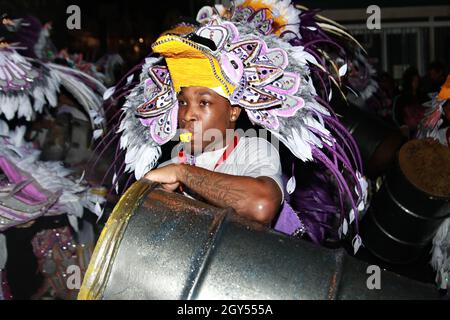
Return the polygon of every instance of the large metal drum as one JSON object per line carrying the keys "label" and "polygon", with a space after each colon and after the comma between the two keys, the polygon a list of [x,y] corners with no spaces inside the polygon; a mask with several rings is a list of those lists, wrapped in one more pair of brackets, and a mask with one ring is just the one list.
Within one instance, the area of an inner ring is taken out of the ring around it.
{"label": "large metal drum", "polygon": [[258,224],[241,219],[230,210],[219,209],[174,193],[168,193],[144,182],[137,182],[126,192],[113,212],[99,240],[79,294],[79,299],[205,299],[417,299],[438,298],[437,290],[432,286],[410,280],[386,271],[381,271],[380,290],[369,290],[367,286],[367,269],[368,265],[348,256],[343,250],[331,250],[315,246],[308,242],[283,235]]}
{"label": "large metal drum", "polygon": [[364,244],[373,254],[390,263],[410,263],[420,258],[430,243],[440,225],[450,214],[450,150],[436,142],[429,140],[413,140],[404,145],[399,152],[397,163],[388,173],[381,188],[374,197],[369,212],[363,220],[361,231]]}

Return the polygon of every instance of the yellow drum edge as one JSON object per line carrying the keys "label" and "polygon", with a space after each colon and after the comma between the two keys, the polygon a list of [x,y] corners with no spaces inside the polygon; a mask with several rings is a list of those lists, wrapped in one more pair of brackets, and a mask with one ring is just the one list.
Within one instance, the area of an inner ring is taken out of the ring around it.
{"label": "yellow drum edge", "polygon": [[111,270],[112,262],[115,257],[128,222],[140,202],[140,199],[145,195],[151,184],[142,180],[133,184],[120,199],[109,218],[98,240],[78,295],[78,300],[101,300],[103,296],[103,292],[107,282]]}

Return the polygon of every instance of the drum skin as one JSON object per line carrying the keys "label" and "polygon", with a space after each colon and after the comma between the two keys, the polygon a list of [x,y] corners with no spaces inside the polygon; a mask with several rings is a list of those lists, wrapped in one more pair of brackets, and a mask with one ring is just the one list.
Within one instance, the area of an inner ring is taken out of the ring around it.
{"label": "drum skin", "polygon": [[261,300],[344,299],[438,299],[437,290],[431,285],[416,282],[384,270],[380,274],[381,290],[370,290],[367,285],[368,265],[347,255],[344,250],[331,250],[316,246],[309,242],[284,235],[259,224],[240,218],[230,209],[220,209],[175,193],[168,193],[145,181],[138,181],[125,193],[111,215],[97,245],[79,294],[79,299],[103,299],[107,300],[128,299],[184,300],[237,299]]}
{"label": "drum skin", "polygon": [[368,213],[362,222],[361,231],[363,241],[368,249],[379,258],[390,263],[405,264],[412,263],[421,257],[432,240],[441,224],[450,214],[450,150],[434,142],[423,140],[412,140],[403,146],[398,156],[396,165],[389,170],[382,186],[373,199]]}

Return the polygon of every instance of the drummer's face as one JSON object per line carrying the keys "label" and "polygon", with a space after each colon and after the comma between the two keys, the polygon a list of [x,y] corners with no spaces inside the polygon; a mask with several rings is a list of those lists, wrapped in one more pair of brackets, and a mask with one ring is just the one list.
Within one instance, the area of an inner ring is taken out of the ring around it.
{"label": "drummer's face", "polygon": [[240,113],[240,107],[233,107],[227,99],[221,96],[212,90],[205,87],[186,87],[181,89],[178,95],[178,101],[179,107],[178,118],[179,126],[182,131],[192,133],[191,147],[195,147],[195,151],[203,151],[211,142],[218,142],[218,139],[224,139],[227,129],[233,130],[237,119]]}

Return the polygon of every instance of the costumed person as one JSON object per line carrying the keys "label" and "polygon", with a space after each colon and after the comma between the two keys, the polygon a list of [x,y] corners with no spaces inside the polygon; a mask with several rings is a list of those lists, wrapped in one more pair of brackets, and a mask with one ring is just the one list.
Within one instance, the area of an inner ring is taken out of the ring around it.
{"label": "costumed person", "polygon": [[[3,18],[2,25],[6,41],[2,41],[0,48],[0,116],[11,124],[0,121],[1,138],[3,147],[0,151],[1,167],[1,180],[0,231],[8,233],[15,227],[24,225],[28,226],[39,217],[67,216],[68,224],[49,229],[41,230],[31,239],[32,250],[37,259],[38,269],[44,279],[41,289],[32,297],[36,299],[44,297],[64,299],[72,299],[76,297],[77,291],[67,287],[67,267],[71,265],[79,266],[82,274],[85,270],[95,242],[92,226],[82,219],[86,208],[100,217],[102,213],[101,204],[106,200],[80,176],[73,176],[72,171],[59,162],[49,161],[40,161],[41,153],[34,144],[25,140],[26,127],[49,107],[55,109],[58,105],[58,95],[61,86],[83,106],[93,129],[103,131],[104,122],[101,96],[105,89],[99,81],[80,71],[28,56],[23,56],[18,52],[23,49],[22,43],[13,42],[14,36],[19,29],[29,26],[24,20]],[[4,234],[0,234],[0,250],[6,248]],[[1,250],[0,256],[7,257],[7,251]],[[18,125],[14,127],[14,123],[24,123],[24,126]],[[1,263],[3,268],[7,263]]]}
{"label": "costumed person", "polygon": [[417,138],[432,138],[438,141],[442,144],[450,147],[450,106],[449,102],[450,96],[450,74],[442,87],[440,93],[434,93],[430,95],[431,100],[424,104],[425,109],[426,107],[425,115],[420,123],[417,135]]}
{"label": "costumed person", "polygon": [[398,94],[398,90],[394,78],[390,74],[386,72],[382,72],[379,78],[379,83],[380,89],[379,94],[381,103],[381,107],[380,114],[383,119],[392,124],[394,124],[393,113],[394,99]]}
{"label": "costumed person", "polygon": [[348,84],[349,93],[346,95],[349,102],[363,110],[372,114],[375,114],[385,119],[391,115],[391,110],[384,107],[379,85],[376,79],[376,72],[375,70],[366,57],[361,51],[359,48],[355,52],[355,58],[349,63]]}
{"label": "costumed person", "polygon": [[402,89],[400,95],[395,99],[394,110],[394,120],[398,126],[407,126],[411,136],[416,136],[418,128],[420,122],[424,116],[425,110],[423,104],[427,99],[423,96],[420,85],[420,79],[419,74],[416,68],[410,67],[404,72],[402,82]]}
{"label": "costumed person", "polygon": [[[120,139],[117,151],[117,161],[110,167],[115,170],[113,184],[118,190],[118,181],[124,174],[133,172],[136,179],[145,178],[159,183],[167,190],[176,190],[221,207],[231,207],[240,215],[272,226],[285,234],[304,236],[321,245],[329,238],[349,238],[355,254],[361,245],[357,224],[360,212],[365,208],[367,187],[362,175],[358,149],[349,132],[342,126],[330,107],[318,94],[319,88],[313,84],[311,69],[316,68],[328,76],[326,68],[314,57],[315,52],[300,45],[301,13],[288,1],[236,1],[232,10],[207,7],[200,10],[197,19],[202,25],[198,26],[183,25],[165,33],[152,45],[153,55],[146,59],[137,85],[133,85],[129,77],[126,85],[109,89],[105,97],[116,99],[128,95],[121,111],[121,120],[113,130],[120,135],[111,135],[109,145]],[[264,129],[286,148],[285,160],[290,157],[288,186],[282,185],[278,151],[268,142],[259,138],[236,135],[236,121],[246,116],[254,127]],[[302,162],[310,162],[316,165],[316,173],[306,188],[296,191],[298,168]],[[166,144],[179,137],[181,141],[173,150],[171,159],[155,169]],[[208,128],[215,132],[207,138],[204,134]],[[330,88],[325,85],[319,89],[328,94]],[[124,164],[117,163],[124,154]]]}
{"label": "costumed person", "polygon": [[445,82],[446,80],[446,76],[445,67],[443,63],[439,61],[432,61],[428,66],[426,75],[422,79],[422,89],[425,94],[429,94],[438,92]]}
{"label": "costumed person", "polygon": [[[44,274],[44,278],[52,276],[64,282],[63,275],[69,265],[76,265],[85,266],[88,262],[95,241],[87,224],[79,221],[84,216],[84,207],[101,215],[100,205],[104,202],[103,197],[95,193],[95,190],[77,177],[71,176],[71,171],[63,166],[61,162],[47,161],[39,161],[40,151],[34,148],[33,144],[24,140],[25,127],[17,127],[14,131],[10,130],[5,122],[0,121],[2,147],[0,153],[2,179],[1,183],[2,197],[0,207],[0,232],[6,232],[11,228],[23,225],[42,217],[55,217],[65,214],[78,237],[75,241],[70,227],[66,226],[40,231],[33,237],[32,242],[33,251],[38,261],[38,270]],[[73,299],[77,293],[66,289],[65,283],[55,283],[53,288],[60,288],[61,292],[54,293],[59,299],[68,298],[68,296],[58,295],[67,290]],[[57,259],[65,265],[50,262]],[[62,256],[55,257],[58,253]]]}
{"label": "costumed person", "polygon": [[105,79],[106,79],[105,75],[97,70],[97,65],[89,62],[85,61],[83,57],[83,54],[79,53],[70,54],[67,50],[68,49],[64,49],[59,51],[54,60],[61,59],[65,61],[70,67],[76,69],[85,73],[96,79],[102,83],[105,83]]}
{"label": "costumed person", "polygon": [[[430,138],[435,140],[445,146],[450,147],[450,74],[438,94],[431,94],[432,100],[425,105],[427,108],[426,114],[419,127],[417,138]],[[436,281],[440,289],[445,290],[449,293],[450,285],[450,218],[447,218],[441,225],[436,234],[433,240],[432,257],[431,263],[434,269],[437,273],[436,277]]]}

